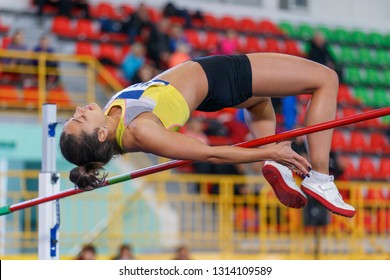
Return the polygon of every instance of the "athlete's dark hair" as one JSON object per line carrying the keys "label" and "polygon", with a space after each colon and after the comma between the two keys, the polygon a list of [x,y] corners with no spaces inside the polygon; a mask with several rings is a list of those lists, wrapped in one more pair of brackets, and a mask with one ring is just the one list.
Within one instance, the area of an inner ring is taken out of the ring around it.
{"label": "athlete's dark hair", "polygon": [[108,140],[100,142],[98,138],[98,127],[92,134],[88,134],[83,131],[79,137],[62,131],[60,138],[60,149],[65,159],[78,166],[71,170],[69,177],[69,179],[81,189],[90,190],[102,186],[108,174],[103,172],[101,176],[99,176],[103,166],[109,162],[114,155],[122,153],[116,143],[114,144]]}

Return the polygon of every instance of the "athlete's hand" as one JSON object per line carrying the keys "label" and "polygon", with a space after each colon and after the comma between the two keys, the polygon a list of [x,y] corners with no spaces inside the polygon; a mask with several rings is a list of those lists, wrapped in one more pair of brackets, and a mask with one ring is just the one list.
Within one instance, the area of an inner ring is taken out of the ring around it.
{"label": "athlete's hand", "polygon": [[273,160],[287,167],[297,174],[301,176],[306,176],[309,172],[311,168],[310,163],[306,159],[295,152],[291,147],[291,141],[284,141],[276,143],[273,147],[274,151],[273,152]]}

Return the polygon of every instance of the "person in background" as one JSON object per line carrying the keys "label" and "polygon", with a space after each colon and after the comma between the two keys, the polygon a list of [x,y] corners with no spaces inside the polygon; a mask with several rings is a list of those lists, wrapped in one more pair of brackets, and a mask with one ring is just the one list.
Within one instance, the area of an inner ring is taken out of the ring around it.
{"label": "person in background", "polygon": [[189,248],[187,246],[183,245],[181,246],[179,246],[176,250],[175,257],[174,255],[173,260],[191,260],[192,258],[190,257]]}
{"label": "person in background", "polygon": [[[54,60],[46,60],[47,81],[49,85],[49,86],[53,86],[57,85],[59,81],[58,68],[58,62]],[[48,36],[47,35],[43,35],[39,40],[38,44],[34,47],[33,51],[36,52],[50,53],[54,53],[54,49],[50,44],[50,40]],[[32,63],[36,66],[40,65],[39,64],[39,61],[37,60],[36,60]]]}
{"label": "person in background", "polygon": [[122,244],[119,248],[119,250],[117,254],[113,259],[114,260],[134,260],[135,258],[133,253],[133,249],[131,245],[129,244]]}
{"label": "person in background", "polygon": [[139,42],[136,42],[132,44],[130,51],[126,56],[123,61],[121,67],[122,70],[125,78],[130,82],[132,81],[139,70],[144,66],[146,59],[146,52],[145,48],[143,44]]}
{"label": "person in background", "polygon": [[82,249],[78,255],[76,259],[77,260],[96,260],[97,251],[96,250],[95,246],[91,244],[85,244]]}

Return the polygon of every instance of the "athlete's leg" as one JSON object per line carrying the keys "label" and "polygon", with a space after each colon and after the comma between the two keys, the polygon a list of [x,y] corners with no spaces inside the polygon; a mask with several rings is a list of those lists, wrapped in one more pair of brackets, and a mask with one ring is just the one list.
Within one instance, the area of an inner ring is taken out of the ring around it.
{"label": "athlete's leg", "polygon": [[[305,125],[312,125],[334,119],[336,114],[338,86],[338,78],[336,73],[332,70],[320,64],[304,59],[292,56],[277,54],[248,54],[252,68],[253,90],[253,95],[259,97],[281,97],[306,93],[310,93],[312,97],[306,113]],[[353,207],[343,202],[333,181],[333,177],[329,176],[329,154],[332,136],[332,129],[308,135],[309,158],[314,171],[309,174],[314,178],[306,178],[302,184],[303,190],[324,204],[329,210],[338,214],[350,217],[356,213]],[[277,178],[273,175],[280,173],[280,169],[271,169],[271,178]],[[275,180],[280,184],[280,178],[285,179],[281,176]],[[278,185],[275,189],[279,189]]]}
{"label": "athlete's leg", "polygon": [[[337,103],[338,83],[337,74],[332,70],[320,64],[301,58],[292,56],[276,54],[250,54],[249,57],[252,66],[253,94],[257,96],[268,96],[281,97],[306,93],[312,94],[312,98],[307,110],[305,121],[306,126],[335,119]],[[324,174],[328,174],[329,162],[329,153],[332,135],[332,130],[328,130],[308,135],[309,158],[313,169]]]}

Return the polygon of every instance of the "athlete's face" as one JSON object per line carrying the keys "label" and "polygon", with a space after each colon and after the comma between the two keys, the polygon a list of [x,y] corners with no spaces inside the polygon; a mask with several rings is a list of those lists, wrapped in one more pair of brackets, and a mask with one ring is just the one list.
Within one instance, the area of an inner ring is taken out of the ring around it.
{"label": "athlete's face", "polygon": [[104,113],[100,107],[95,103],[90,104],[83,107],[77,106],[74,114],[71,118],[66,121],[64,126],[63,131],[69,134],[75,135],[79,135],[83,132],[90,134],[94,132],[98,128],[103,128],[106,124],[107,119]]}

